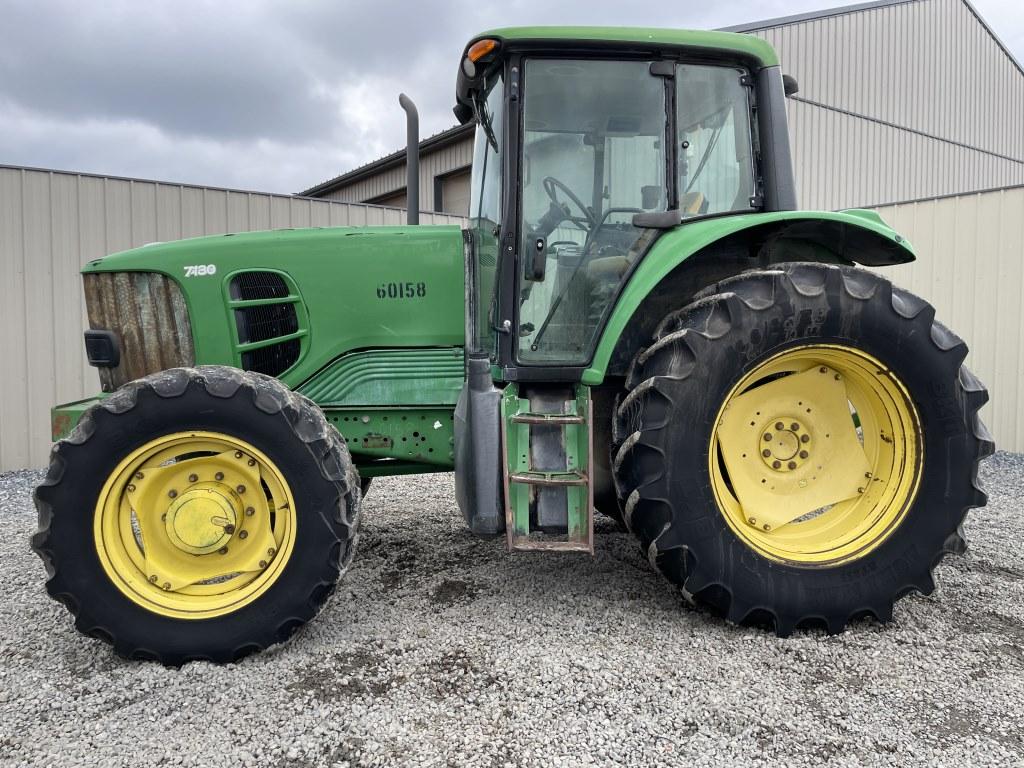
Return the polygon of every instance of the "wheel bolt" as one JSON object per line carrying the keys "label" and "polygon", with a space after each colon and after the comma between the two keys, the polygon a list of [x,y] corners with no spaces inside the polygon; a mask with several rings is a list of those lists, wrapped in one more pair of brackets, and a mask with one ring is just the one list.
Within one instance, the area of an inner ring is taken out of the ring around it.
{"label": "wheel bolt", "polygon": [[134,479],[140,480],[144,478],[144,474],[141,472],[136,472],[134,477],[136,478]]}
{"label": "wheel bolt", "polygon": [[194,473],[189,475],[188,479],[190,483],[196,483],[198,480],[198,475]]}
{"label": "wheel bolt", "polygon": [[835,374],[834,378],[837,382],[838,381],[841,379],[841,375],[839,374]]}
{"label": "wheel bolt", "polygon": [[173,499],[174,498],[178,495],[177,491],[173,489],[172,489],[168,492],[168,496]]}
{"label": "wheel bolt", "polygon": [[215,480],[220,481],[224,480],[224,474],[221,472],[217,472],[215,475]]}
{"label": "wheel bolt", "polygon": [[775,460],[772,464],[773,468],[778,469],[781,467],[781,463],[779,460]]}
{"label": "wheel bolt", "polygon": [[235,526],[230,524],[229,524],[223,527],[223,529],[226,534],[230,535],[234,533],[235,531]]}
{"label": "wheel bolt", "polygon": [[236,489],[236,490],[239,494],[243,494],[244,493],[246,489],[244,485],[238,485]]}
{"label": "wheel bolt", "polygon": [[267,566],[267,562],[262,560],[260,561],[259,562],[259,567],[264,570]]}
{"label": "wheel bolt", "polygon": [[126,487],[129,492],[133,492],[136,490],[136,486],[134,484],[130,484]]}
{"label": "wheel bolt", "polygon": [[799,430],[799,424],[795,422],[793,422],[790,427],[792,432],[793,430],[794,432]]}
{"label": "wheel bolt", "polygon": [[268,548],[267,552],[268,556],[272,557],[274,556],[276,552],[275,548]]}
{"label": "wheel bolt", "polygon": [[820,367],[819,370],[819,372],[823,374],[827,372],[827,371],[826,367]]}
{"label": "wheel bolt", "polygon": [[771,530],[771,526],[768,524],[763,524],[762,527],[764,531],[769,531]]}
{"label": "wheel bolt", "polygon": [[794,470],[797,466],[796,462],[794,461],[789,461],[787,466],[790,470]]}
{"label": "wheel bolt", "polygon": [[163,587],[164,591],[169,591],[171,587],[171,586],[170,582],[164,582]]}
{"label": "wheel bolt", "polygon": [[763,438],[766,442],[770,442],[772,439],[772,435],[769,433],[765,433]]}
{"label": "wheel bolt", "polygon": [[238,459],[242,458],[243,455],[242,452],[238,451],[236,451],[235,454],[234,453],[236,459]]}
{"label": "wheel bolt", "polygon": [[249,459],[247,463],[249,467],[255,466],[256,464],[256,460],[254,459]]}
{"label": "wheel bolt", "polygon": [[808,443],[810,439],[809,435],[805,433],[805,434],[801,435],[800,439],[802,443]]}
{"label": "wheel bolt", "polygon": [[752,526],[756,526],[757,523],[756,518],[752,517],[748,519],[748,523]]}
{"label": "wheel bolt", "polygon": [[252,507],[247,507],[245,511],[246,516],[251,516],[255,514],[255,509]]}
{"label": "wheel bolt", "polygon": [[161,521],[163,521],[165,522],[167,518],[167,514],[165,513],[164,512],[161,516]]}
{"label": "wheel bolt", "polygon": [[762,455],[766,458],[770,457],[771,456],[771,452],[769,449],[765,449],[762,451]]}
{"label": "wheel bolt", "polygon": [[800,451],[799,455],[801,459],[805,459],[808,458],[809,454],[806,450],[801,450],[803,451]]}
{"label": "wheel bolt", "polygon": [[158,579],[157,575],[154,574],[149,577],[149,581],[152,583],[156,583]]}
{"label": "wheel bolt", "polygon": [[228,553],[228,549],[225,545],[225,547],[223,547],[219,550],[219,554],[224,555]]}
{"label": "wheel bolt", "polygon": [[243,530],[238,533],[240,539],[246,539],[248,536],[248,532],[245,530]]}
{"label": "wheel bolt", "polygon": [[857,490],[859,494],[863,494],[865,489],[863,487],[859,487]]}
{"label": "wheel bolt", "polygon": [[784,429],[784,424],[780,421],[775,424],[775,428],[778,432]]}

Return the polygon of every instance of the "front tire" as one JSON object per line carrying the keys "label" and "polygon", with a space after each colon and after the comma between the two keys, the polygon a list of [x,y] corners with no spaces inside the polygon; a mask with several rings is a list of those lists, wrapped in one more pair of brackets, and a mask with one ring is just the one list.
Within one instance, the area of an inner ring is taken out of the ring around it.
{"label": "front tire", "polygon": [[70,437],[54,446],[47,478],[35,493],[40,525],[31,545],[47,566],[47,591],[73,613],[78,631],[109,642],[119,655],[175,665],[199,659],[225,663],[284,640],[317,613],[352,558],[356,546],[360,501],[359,480],[343,440],[314,404],[268,377],[223,366],[166,370],[129,384],[89,410]]}
{"label": "front tire", "polygon": [[815,264],[789,264],[732,277],[702,292],[693,304],[664,318],[650,347],[635,357],[615,420],[615,480],[627,523],[654,565],[689,597],[734,621],[770,624],[783,637],[799,626],[818,625],[837,633],[851,620],[867,614],[888,621],[895,601],[912,590],[928,594],[934,589],[931,571],[944,554],[964,549],[960,526],[968,509],[986,503],[977,483],[977,465],[994,447],[977,411],[988,400],[985,389],[963,364],[967,346],[934,318],[934,309],[921,299],[862,269]]}

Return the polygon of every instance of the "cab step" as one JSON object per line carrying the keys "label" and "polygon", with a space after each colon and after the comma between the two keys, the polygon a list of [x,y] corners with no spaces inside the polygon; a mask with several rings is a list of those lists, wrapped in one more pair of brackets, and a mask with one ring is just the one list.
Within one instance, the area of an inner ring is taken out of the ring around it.
{"label": "cab step", "polygon": [[522,385],[511,383],[505,389],[502,400],[502,444],[507,546],[510,551],[580,551],[593,553],[592,410],[589,388],[582,385]]}

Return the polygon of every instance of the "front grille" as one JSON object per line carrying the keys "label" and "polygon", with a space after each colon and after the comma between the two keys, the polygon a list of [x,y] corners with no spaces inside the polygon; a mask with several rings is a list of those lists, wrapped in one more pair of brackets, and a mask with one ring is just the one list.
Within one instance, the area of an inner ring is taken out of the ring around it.
{"label": "front grille", "polygon": [[245,345],[282,339],[277,343],[269,344],[240,352],[242,368],[274,376],[279,375],[296,363],[301,353],[301,341],[297,338],[284,338],[300,332],[298,309],[299,301],[288,280],[279,273],[253,271],[239,274],[232,278],[229,287],[229,295],[232,303],[266,301],[295,298],[285,302],[249,305],[235,308],[234,315],[239,345]]}
{"label": "front grille", "polygon": [[130,381],[169,368],[193,366],[195,361],[193,341],[187,306],[177,283],[162,274],[142,272],[119,272],[115,273],[91,273],[83,275],[84,288],[90,329],[112,331],[119,341],[120,357],[117,367],[98,367],[102,391],[110,392]]}

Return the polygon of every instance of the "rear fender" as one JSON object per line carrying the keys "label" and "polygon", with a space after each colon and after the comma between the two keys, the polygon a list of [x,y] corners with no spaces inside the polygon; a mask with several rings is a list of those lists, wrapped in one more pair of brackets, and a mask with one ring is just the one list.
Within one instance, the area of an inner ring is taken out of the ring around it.
{"label": "rear fender", "polygon": [[683,224],[661,236],[630,273],[603,330],[591,364],[582,375],[583,384],[598,385],[608,376],[622,375],[636,351],[649,340],[652,331],[665,314],[690,302],[691,297],[708,285],[743,270],[767,266],[781,261],[808,261],[877,267],[907,263],[917,258],[909,242],[887,225],[877,213],[865,209],[836,212],[815,212],[797,211],[715,217]]}

